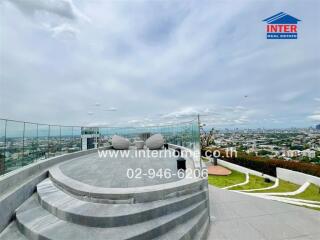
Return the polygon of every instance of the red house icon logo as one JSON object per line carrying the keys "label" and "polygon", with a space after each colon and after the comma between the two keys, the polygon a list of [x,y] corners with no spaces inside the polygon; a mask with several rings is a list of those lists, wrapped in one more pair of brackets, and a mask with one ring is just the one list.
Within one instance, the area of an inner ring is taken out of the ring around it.
{"label": "red house icon logo", "polygon": [[267,23],[266,30],[267,35],[267,39],[297,39],[298,37],[298,22],[302,20],[300,20],[286,13],[282,12],[281,12],[277,14],[263,20],[263,21]]}

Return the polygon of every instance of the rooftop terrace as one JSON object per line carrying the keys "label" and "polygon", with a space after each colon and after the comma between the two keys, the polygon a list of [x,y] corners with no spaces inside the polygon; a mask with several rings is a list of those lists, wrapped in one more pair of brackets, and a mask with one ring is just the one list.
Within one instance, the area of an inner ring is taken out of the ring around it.
{"label": "rooftop terrace", "polygon": [[[142,151],[146,152],[146,150],[141,150],[137,155],[135,150],[131,149],[128,156],[125,157],[120,155],[114,156],[110,155],[115,154],[119,151],[113,150],[108,150],[112,153],[105,158],[100,158],[97,153],[90,154],[61,164],[59,168],[64,175],[74,180],[97,187],[112,188],[119,188],[138,187],[154,185],[172,182],[180,180],[177,174],[176,157],[174,155],[165,157],[165,150],[160,150],[159,157],[144,156],[144,154],[140,152]],[[161,169],[166,169],[170,170],[171,176],[167,178],[163,177],[156,177],[154,173],[158,172]],[[128,174],[128,169],[136,171],[135,173],[129,172]],[[152,172],[148,173],[148,169],[152,169]],[[127,175],[135,175],[132,177]],[[169,151],[173,152],[175,151],[171,150]]]}
{"label": "rooftop terrace", "polygon": [[[178,156],[174,154],[178,149],[188,153],[185,157],[187,170],[202,170],[199,152],[199,132],[198,121],[167,126],[157,126],[145,128],[97,128],[93,136],[85,132],[85,138],[91,138],[84,146],[82,134],[77,136],[73,134],[75,127],[71,127],[71,132],[63,135],[63,126],[48,126],[47,138],[40,137],[39,124],[35,124],[33,134],[27,133],[28,123],[5,120],[2,151],[5,173],[0,179],[0,209],[2,214],[0,218],[0,239],[108,239],[205,239],[209,228],[208,184],[207,178],[201,175],[181,175],[182,170],[178,172]],[[153,150],[144,139],[160,132],[168,146],[168,150],[163,147]],[[129,150],[118,150],[111,138],[115,134],[130,140]],[[146,142],[145,148],[140,149],[133,143],[137,140]],[[82,147],[82,151],[68,152],[69,147],[74,148],[75,143]],[[8,125],[22,125],[22,128],[8,128]],[[87,149],[88,146],[97,147],[92,149]]]}
{"label": "rooftop terrace", "polygon": [[[320,214],[316,211],[237,192],[219,189],[208,185],[208,180],[204,175],[178,176],[177,163],[178,156],[173,154],[178,147],[190,153],[186,160],[186,167],[190,170],[200,170],[205,168],[195,151],[199,151],[199,134],[198,121],[168,126],[157,126],[146,128],[96,128],[95,135],[96,149],[81,150],[81,127],[78,134],[64,134],[64,127],[48,125],[47,137],[42,137],[41,126],[36,124],[32,132],[28,127],[30,123],[5,120],[1,137],[3,144],[1,149],[3,174],[0,178],[0,240],[55,239],[59,240],[80,239],[142,239],[174,239],[195,240],[214,239],[223,240],[306,239],[310,240],[319,239]],[[147,147],[138,150],[133,143],[137,139],[144,139],[155,133],[161,133],[168,144],[168,151],[164,148],[152,150],[158,154],[152,155]],[[129,138],[131,141],[129,150],[114,150],[109,139],[115,134]],[[167,170],[169,176],[165,178],[163,170]],[[18,124],[18,128],[7,127]],[[133,170],[128,177],[128,169]],[[102,149],[106,155],[101,157]],[[71,127],[73,133],[77,127]],[[74,146],[80,146],[77,151]]]}

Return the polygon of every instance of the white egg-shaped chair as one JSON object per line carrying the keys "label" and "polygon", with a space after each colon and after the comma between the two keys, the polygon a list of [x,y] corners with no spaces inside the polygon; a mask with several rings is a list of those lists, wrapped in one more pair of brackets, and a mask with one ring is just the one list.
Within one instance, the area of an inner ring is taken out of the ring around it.
{"label": "white egg-shaped chair", "polygon": [[125,150],[129,149],[129,147],[130,143],[128,139],[120,136],[114,135],[112,138],[112,145],[114,149],[121,150]]}
{"label": "white egg-shaped chair", "polygon": [[146,142],[145,143],[148,149],[152,150],[161,149],[163,147],[164,143],[164,139],[162,135],[160,134],[155,134],[151,136],[146,140]]}

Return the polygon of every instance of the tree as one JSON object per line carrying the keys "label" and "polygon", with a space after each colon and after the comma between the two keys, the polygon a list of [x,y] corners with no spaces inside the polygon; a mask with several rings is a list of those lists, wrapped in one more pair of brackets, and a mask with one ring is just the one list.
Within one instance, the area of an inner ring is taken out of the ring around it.
{"label": "tree", "polygon": [[304,162],[311,162],[309,157],[305,156],[303,157],[302,157],[301,161]]}
{"label": "tree", "polygon": [[212,130],[207,131],[203,128],[205,127],[200,125],[200,135],[201,147],[204,148],[209,146],[213,144],[214,144],[213,135],[214,137],[214,128],[210,129]]}
{"label": "tree", "polygon": [[259,152],[258,150],[258,155],[262,155],[263,156],[272,154],[272,152],[265,150],[260,150]]}
{"label": "tree", "polygon": [[248,150],[248,147],[246,146],[241,145],[238,149],[240,151],[244,151]]}

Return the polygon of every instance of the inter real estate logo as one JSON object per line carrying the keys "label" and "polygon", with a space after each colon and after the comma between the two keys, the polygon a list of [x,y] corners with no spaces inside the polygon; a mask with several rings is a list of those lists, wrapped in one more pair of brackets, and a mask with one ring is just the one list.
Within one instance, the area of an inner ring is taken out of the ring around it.
{"label": "inter real estate logo", "polygon": [[297,25],[300,20],[286,13],[282,12],[281,12],[277,14],[263,20],[263,21],[267,23],[266,29],[267,35],[267,39],[297,39],[298,37],[298,25]]}

